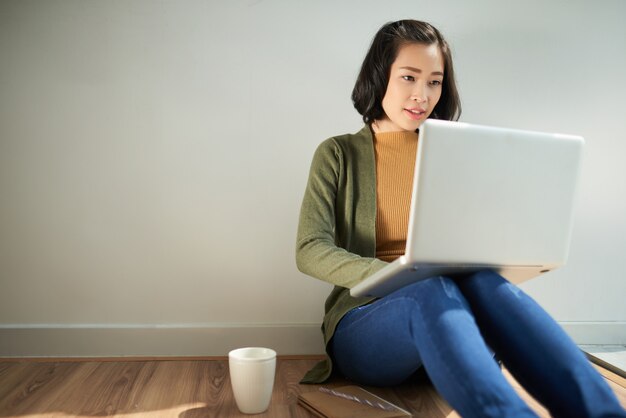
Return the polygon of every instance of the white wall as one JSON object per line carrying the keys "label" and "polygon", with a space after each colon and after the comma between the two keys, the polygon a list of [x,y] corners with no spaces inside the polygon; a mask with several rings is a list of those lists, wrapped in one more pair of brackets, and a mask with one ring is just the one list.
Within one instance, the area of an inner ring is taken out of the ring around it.
{"label": "white wall", "polygon": [[299,207],[312,153],[319,142],[331,135],[359,130],[361,123],[349,100],[357,70],[375,31],[385,22],[407,17],[430,21],[441,29],[452,45],[464,108],[463,121],[585,135],[587,142],[583,176],[569,265],[525,286],[581,343],[626,342],[626,285],[623,262],[626,246],[626,192],[626,123],[623,115],[626,92],[626,3],[622,1],[397,1],[393,2],[331,1],[33,1],[0,1],[0,355],[151,355],[222,354],[233,345],[270,343],[284,353],[314,353],[322,350],[318,327],[329,286],[298,273],[294,261],[294,241]]}

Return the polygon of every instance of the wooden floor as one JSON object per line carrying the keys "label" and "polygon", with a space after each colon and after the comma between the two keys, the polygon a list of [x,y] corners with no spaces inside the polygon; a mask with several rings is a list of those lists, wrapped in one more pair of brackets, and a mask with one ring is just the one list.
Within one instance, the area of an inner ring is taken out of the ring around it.
{"label": "wooden floor", "polygon": [[[98,417],[102,416],[195,418],[200,417],[246,417],[238,412],[231,392],[226,359],[182,359],[174,361],[169,360],[101,361],[0,361],[0,417]],[[269,410],[258,417],[310,417],[309,413],[297,405],[297,396],[300,392],[317,390],[319,386],[298,384],[299,379],[317,360],[313,358],[279,358],[273,395]],[[366,388],[382,397],[422,417],[459,417],[435,391],[425,376],[418,376],[407,383],[392,389]],[[626,379],[599,368],[623,405],[626,406]],[[525,400],[543,417],[550,416],[518,386],[505,371]],[[335,380],[324,386],[332,387],[343,385],[345,381]]]}

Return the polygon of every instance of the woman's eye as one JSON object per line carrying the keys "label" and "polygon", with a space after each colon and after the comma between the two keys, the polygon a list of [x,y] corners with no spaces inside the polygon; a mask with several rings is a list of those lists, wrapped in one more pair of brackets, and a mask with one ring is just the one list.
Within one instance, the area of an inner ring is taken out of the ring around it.
{"label": "woman's eye", "polygon": [[439,86],[443,83],[439,80],[433,80],[432,82],[431,80],[431,85],[435,86]]}
{"label": "woman's eye", "polygon": [[407,75],[401,77],[406,81],[413,81],[415,80],[413,76]]}

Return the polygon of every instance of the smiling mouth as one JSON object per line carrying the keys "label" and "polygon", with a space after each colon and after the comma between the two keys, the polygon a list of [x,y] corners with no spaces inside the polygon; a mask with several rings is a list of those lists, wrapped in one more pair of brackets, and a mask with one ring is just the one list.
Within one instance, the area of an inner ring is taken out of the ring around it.
{"label": "smiling mouth", "polygon": [[420,108],[416,109],[404,109],[404,110],[411,119],[416,119],[414,120],[420,119],[424,116],[426,112],[424,109],[418,109]]}

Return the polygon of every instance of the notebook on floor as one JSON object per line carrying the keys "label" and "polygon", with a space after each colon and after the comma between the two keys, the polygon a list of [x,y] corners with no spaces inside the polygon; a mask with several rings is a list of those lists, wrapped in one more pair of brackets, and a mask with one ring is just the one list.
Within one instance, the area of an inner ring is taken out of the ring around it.
{"label": "notebook on floor", "polygon": [[[331,389],[325,388],[321,388],[317,391],[312,391],[301,393],[298,397],[298,403],[314,415],[321,418],[393,418],[408,417],[412,416],[409,412],[389,402],[362,388],[352,385]],[[319,391],[323,389],[327,389],[325,392]]]}
{"label": "notebook on floor", "polygon": [[438,275],[458,275],[491,268],[513,283],[519,283],[563,266],[567,259],[573,220],[573,211],[584,141],[580,136],[547,133],[484,126],[458,122],[427,120],[421,125],[416,160],[405,254],[349,290],[352,296],[383,296],[415,281]]}

